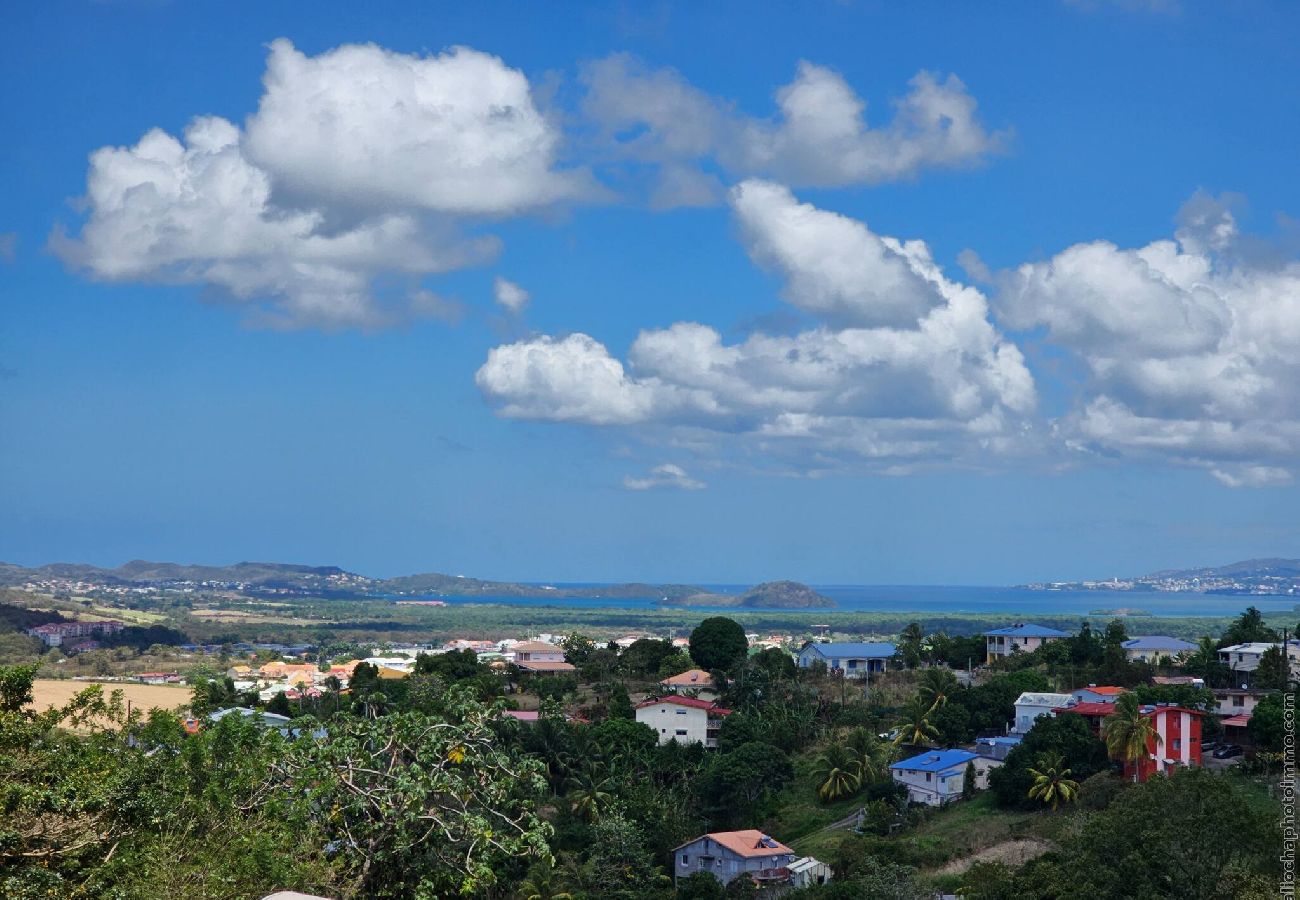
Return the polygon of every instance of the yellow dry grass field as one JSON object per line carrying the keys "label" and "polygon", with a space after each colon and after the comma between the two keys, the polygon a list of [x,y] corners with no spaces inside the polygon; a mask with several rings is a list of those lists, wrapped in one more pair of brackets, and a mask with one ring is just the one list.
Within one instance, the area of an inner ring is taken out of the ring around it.
{"label": "yellow dry grass field", "polygon": [[[122,690],[124,703],[129,701],[133,710],[145,711],[152,708],[174,709],[188,704],[192,695],[191,687],[176,685],[150,685],[114,682],[101,684],[107,697],[113,690]],[[42,711],[51,707],[64,705],[76,694],[90,686],[93,682],[66,680],[38,679],[33,682],[33,702],[28,706]]]}
{"label": "yellow dry grass field", "polygon": [[191,611],[191,615],[195,618],[210,622],[232,622],[242,624],[320,625],[325,624],[333,624],[332,620],[318,619],[309,619],[287,616],[272,615],[235,610],[204,608],[199,608]]}

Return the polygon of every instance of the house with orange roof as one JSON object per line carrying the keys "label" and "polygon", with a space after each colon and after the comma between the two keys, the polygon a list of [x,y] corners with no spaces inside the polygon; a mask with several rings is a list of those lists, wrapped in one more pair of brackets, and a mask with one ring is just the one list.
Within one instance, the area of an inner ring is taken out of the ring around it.
{"label": "house with orange roof", "polygon": [[707,671],[695,668],[659,681],[660,688],[666,692],[683,696],[698,697],[704,699],[716,699],[717,694],[712,677]]}
{"label": "house with orange roof", "polygon": [[[747,877],[760,886],[791,885],[793,877],[792,867],[803,861],[793,849],[756,829],[708,833],[674,848],[674,878],[677,883],[699,872],[706,872],[725,885],[738,878]],[[829,869],[825,869],[821,884],[829,880]]]}

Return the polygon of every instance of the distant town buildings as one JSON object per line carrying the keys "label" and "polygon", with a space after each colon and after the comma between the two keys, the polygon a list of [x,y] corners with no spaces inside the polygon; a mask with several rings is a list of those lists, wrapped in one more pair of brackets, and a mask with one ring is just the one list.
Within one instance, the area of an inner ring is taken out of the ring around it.
{"label": "distant town buildings", "polygon": [[93,635],[110,635],[120,632],[125,627],[122,622],[115,620],[85,621],[51,623],[27,629],[25,633],[39,638],[47,647],[61,646],[66,639],[86,637]]}

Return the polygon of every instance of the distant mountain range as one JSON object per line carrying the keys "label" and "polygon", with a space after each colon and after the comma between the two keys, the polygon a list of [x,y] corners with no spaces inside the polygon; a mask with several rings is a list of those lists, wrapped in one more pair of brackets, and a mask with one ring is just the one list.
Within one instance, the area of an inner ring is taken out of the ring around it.
{"label": "distant mountain range", "polygon": [[1142,576],[1096,581],[1040,583],[1027,585],[1030,589],[1045,590],[1129,590],[1202,593],[1236,595],[1300,595],[1300,559],[1264,558],[1241,561],[1220,566],[1158,571]]}
{"label": "distant mountain range", "polygon": [[252,594],[287,594],[342,599],[421,596],[480,597],[556,597],[598,599],[656,598],[662,604],[735,606],[750,608],[806,608],[834,606],[835,602],[796,582],[777,582],[760,585],[740,595],[715,594],[695,585],[632,583],[578,587],[485,580],[441,573],[425,573],[382,579],[365,576],[333,566],[311,566],[277,563],[243,562],[228,566],[190,565],[134,560],[116,568],[103,568],[82,564],[57,563],[31,568],[0,562],[0,587],[34,584],[54,590],[71,590],[75,584],[115,588],[139,588],[229,590]]}

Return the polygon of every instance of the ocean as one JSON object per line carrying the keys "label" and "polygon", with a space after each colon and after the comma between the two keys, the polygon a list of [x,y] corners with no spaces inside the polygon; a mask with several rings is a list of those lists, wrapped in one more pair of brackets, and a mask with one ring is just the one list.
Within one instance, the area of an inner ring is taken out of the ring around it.
{"label": "ocean", "polygon": [[[1141,610],[1153,616],[1175,617],[1198,616],[1235,616],[1252,604],[1266,613],[1295,612],[1300,602],[1299,596],[1237,595],[1129,591],[1079,590],[1041,591],[1015,587],[955,586],[825,585],[813,587],[839,604],[834,610],[781,610],[785,613],[803,613],[812,617],[829,612],[860,612],[946,614],[976,613],[1003,614],[1017,618],[1029,618],[1035,615],[1102,615],[1097,610]],[[452,606],[486,604],[514,606],[589,609],[640,609],[657,607],[656,598],[598,598],[565,596],[565,588],[599,588],[593,584],[556,584],[554,593],[544,597],[454,597],[433,595],[401,599],[440,599]],[[741,593],[749,585],[700,585],[707,590],[720,593]],[[691,607],[696,610],[735,609],[724,607]]]}

